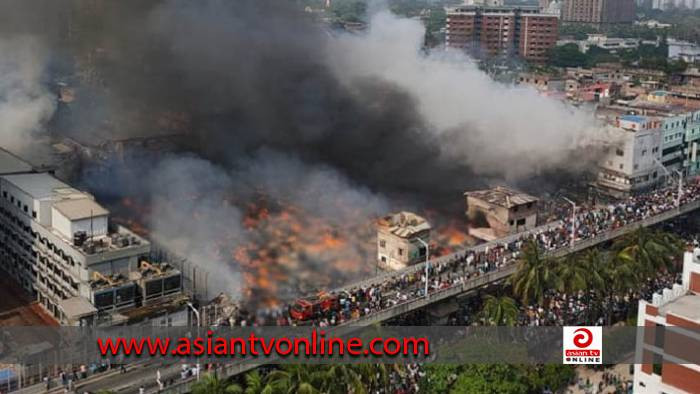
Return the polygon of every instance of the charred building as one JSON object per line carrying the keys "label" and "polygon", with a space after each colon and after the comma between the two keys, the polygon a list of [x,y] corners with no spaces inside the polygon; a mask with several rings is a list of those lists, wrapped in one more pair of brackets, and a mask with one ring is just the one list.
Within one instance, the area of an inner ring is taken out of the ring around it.
{"label": "charred building", "polygon": [[[508,188],[499,186],[493,189],[474,191],[465,193],[467,208],[467,215],[470,221],[470,235],[487,240],[491,240],[504,237],[508,235],[532,229],[537,225],[537,198]],[[489,227],[479,227],[480,223]]]}
{"label": "charred building", "polygon": [[394,270],[398,270],[419,262],[425,259],[427,251],[426,243],[429,244],[430,236],[431,226],[424,218],[409,212],[401,212],[386,216],[378,220],[377,228],[378,232],[378,263],[382,268]]}

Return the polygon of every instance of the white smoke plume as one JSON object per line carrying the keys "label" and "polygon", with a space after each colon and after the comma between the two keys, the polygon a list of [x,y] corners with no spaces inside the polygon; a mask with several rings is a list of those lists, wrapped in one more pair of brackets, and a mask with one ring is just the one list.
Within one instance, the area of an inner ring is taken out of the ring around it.
{"label": "white smoke plume", "polygon": [[432,50],[429,55],[422,50],[425,28],[419,21],[399,17],[387,11],[379,11],[371,17],[368,31],[362,34],[346,34],[329,42],[327,56],[337,76],[350,90],[359,79],[375,78],[389,82],[410,93],[418,104],[418,109],[441,146],[442,154],[451,159],[461,161],[470,166],[480,175],[500,174],[512,179],[530,176],[538,170],[561,167],[565,169],[571,151],[589,141],[598,128],[591,113],[541,95],[531,88],[516,87],[495,82],[468,57],[456,51]]}
{"label": "white smoke plume", "polygon": [[47,52],[38,40],[28,36],[0,39],[0,145],[16,153],[32,156],[30,150],[38,134],[42,132],[45,124],[53,115],[56,104],[56,98],[47,88],[43,80],[47,59]]}

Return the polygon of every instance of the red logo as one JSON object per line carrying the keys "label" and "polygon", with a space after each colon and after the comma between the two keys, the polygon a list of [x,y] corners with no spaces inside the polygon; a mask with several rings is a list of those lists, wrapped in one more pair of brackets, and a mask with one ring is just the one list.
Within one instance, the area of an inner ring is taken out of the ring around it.
{"label": "red logo", "polygon": [[589,346],[593,341],[593,335],[591,331],[585,328],[580,328],[574,331],[575,334],[573,338],[573,342],[576,347],[581,348],[585,348]]}

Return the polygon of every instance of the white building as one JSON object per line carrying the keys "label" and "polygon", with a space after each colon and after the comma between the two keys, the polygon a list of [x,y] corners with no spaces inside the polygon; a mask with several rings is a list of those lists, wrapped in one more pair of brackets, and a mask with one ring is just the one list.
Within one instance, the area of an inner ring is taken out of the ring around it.
{"label": "white building", "polygon": [[614,126],[611,130],[612,138],[607,144],[604,155],[599,163],[599,172],[595,185],[605,192],[614,196],[623,196],[650,188],[659,182],[659,174],[662,170],[657,162],[661,160],[662,133],[661,122],[654,118],[634,115],[625,115],[616,119]]}
{"label": "white building", "polygon": [[685,252],[683,267],[682,284],[676,284],[670,289],[665,289],[660,293],[654,294],[651,303],[640,299],[637,327],[646,327],[642,332],[638,332],[636,345],[637,359],[642,362],[634,364],[634,380],[633,393],[651,393],[682,394],[700,392],[700,365],[688,361],[697,359],[697,350],[700,345],[700,338],[696,332],[700,327],[700,248],[692,252]]}
{"label": "white building", "polygon": [[[146,300],[142,264],[148,259],[151,249],[150,243],[122,226],[112,226],[109,221],[109,212],[95,201],[93,196],[75,189],[46,173],[33,172],[32,167],[0,149],[0,264],[0,268],[10,275],[60,323],[68,325],[118,324],[134,321],[128,314],[154,300]],[[170,268],[168,277],[172,277],[167,286],[169,291],[158,300],[164,302],[155,315],[182,310],[182,281],[179,271]]]}

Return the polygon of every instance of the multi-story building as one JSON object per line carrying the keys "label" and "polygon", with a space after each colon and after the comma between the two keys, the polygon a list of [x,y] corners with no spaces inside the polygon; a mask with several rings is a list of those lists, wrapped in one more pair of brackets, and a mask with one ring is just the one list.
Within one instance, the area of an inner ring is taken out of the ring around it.
{"label": "multi-story building", "polygon": [[678,171],[683,171],[685,158],[684,156],[685,138],[687,122],[687,114],[674,114],[660,118],[661,122],[662,136],[662,153],[661,162],[666,169],[671,172]]}
{"label": "multi-story building", "polygon": [[684,166],[687,176],[696,176],[700,175],[700,109],[687,114],[685,122],[685,130],[684,153],[685,157]]}
{"label": "multi-story building", "polygon": [[[508,235],[532,229],[537,226],[537,198],[521,192],[500,186],[493,189],[465,192],[467,210],[466,213],[470,223],[470,235],[487,240],[491,240],[504,237]],[[488,228],[482,227],[487,224]]]}
{"label": "multi-story building", "polygon": [[651,302],[640,300],[637,327],[645,327],[637,335],[636,349],[637,357],[641,362],[634,365],[634,393],[659,393],[676,394],[700,392],[700,365],[691,360],[697,360],[697,351],[700,340],[697,333],[700,328],[700,248],[692,252],[686,252],[684,256],[682,282],[653,295]]}
{"label": "multi-story building", "polygon": [[661,121],[651,117],[635,115],[624,115],[616,118],[611,126],[611,139],[603,142],[607,145],[599,165],[599,172],[594,185],[603,192],[618,197],[626,196],[655,186],[660,180],[659,173],[663,171],[659,164],[661,157],[662,136]]}
{"label": "multi-story building", "polygon": [[541,13],[538,7],[512,7],[463,6],[449,9],[447,13],[446,43],[449,48],[464,50],[477,57],[518,56],[534,62],[543,62],[547,59],[548,51],[556,45],[558,34],[558,17],[554,15]]}
{"label": "multi-story building", "polygon": [[568,23],[600,24],[615,23],[631,23],[635,21],[636,17],[636,7],[635,0],[564,0],[561,16],[563,22]]}
{"label": "multi-story building", "polygon": [[180,272],[167,264],[152,265],[148,264],[151,247],[149,242],[126,228],[110,223],[108,211],[96,202],[92,195],[71,187],[45,172],[36,172],[27,164],[0,149],[0,268],[8,274],[61,324],[86,326],[97,325],[131,324],[154,318],[159,322],[161,315],[167,314],[169,320],[163,324],[180,324],[188,322]]}
{"label": "multi-story building", "polygon": [[655,9],[660,9],[665,10],[675,8],[684,8],[693,10],[694,9],[700,9],[700,0],[651,0],[651,7]]}
{"label": "multi-story building", "polygon": [[378,220],[377,225],[378,235],[377,239],[378,245],[378,264],[384,268],[394,270],[398,270],[419,262],[425,259],[427,251],[426,245],[429,243],[431,227],[429,223],[422,217],[410,212],[399,212],[399,213],[388,215]]}

